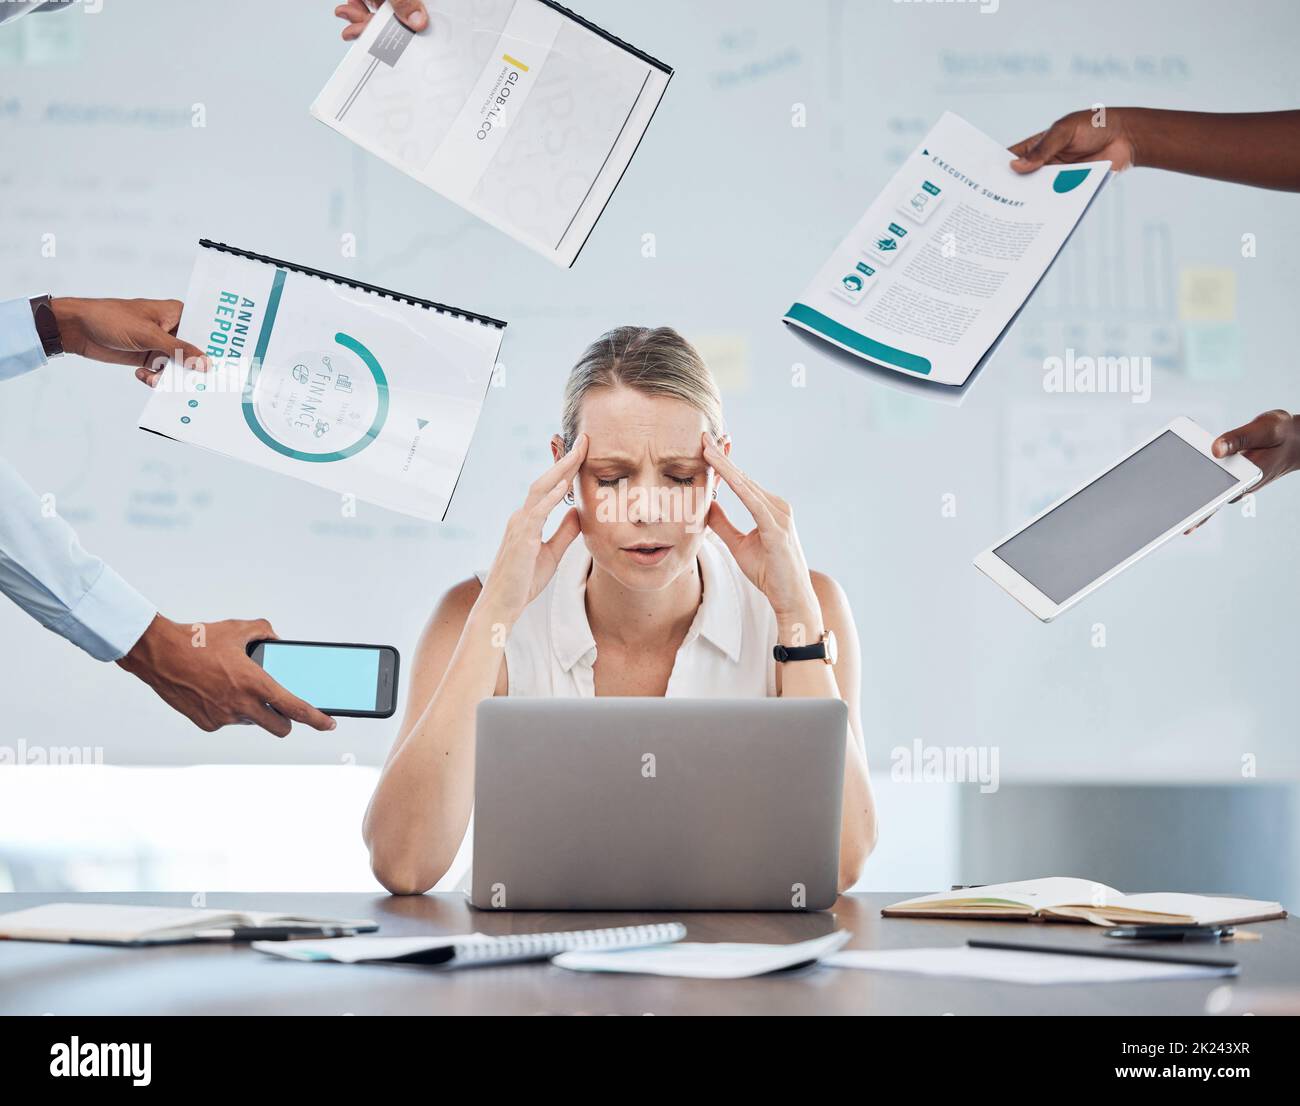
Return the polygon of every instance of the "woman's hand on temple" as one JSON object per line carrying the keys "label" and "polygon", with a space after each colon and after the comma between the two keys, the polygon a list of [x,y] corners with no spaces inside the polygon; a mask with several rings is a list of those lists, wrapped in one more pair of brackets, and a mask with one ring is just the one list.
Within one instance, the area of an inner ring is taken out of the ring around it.
{"label": "woman's hand on temple", "polygon": [[480,602],[489,604],[497,617],[506,622],[513,622],[532,599],[536,597],[552,578],[561,558],[580,530],[578,513],[575,507],[568,511],[549,540],[542,541],[542,531],[550,512],[560,503],[582,464],[587,452],[588,440],[585,434],[580,434],[569,452],[531,485],[523,505],[511,515],[501,543],[480,596]]}
{"label": "woman's hand on temple", "polygon": [[771,603],[781,631],[803,626],[806,641],[812,642],[823,631],[821,611],[795,527],[790,505],[779,497],[765,490],[742,472],[723,452],[707,432],[704,436],[704,458],[735,493],[754,519],[756,527],[747,534],[734,526],[717,500],[711,504],[707,522],[728,548],[742,570]]}

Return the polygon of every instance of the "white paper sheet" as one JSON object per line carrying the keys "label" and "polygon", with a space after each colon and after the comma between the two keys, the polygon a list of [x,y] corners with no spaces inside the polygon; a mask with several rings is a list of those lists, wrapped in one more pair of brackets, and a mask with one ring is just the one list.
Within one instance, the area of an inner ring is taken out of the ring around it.
{"label": "white paper sheet", "polygon": [[1147,961],[974,948],[959,946],[944,948],[918,948],[842,951],[826,958],[823,963],[829,966],[874,971],[895,972],[1035,985],[1135,982],[1205,978],[1233,974],[1231,970]]}
{"label": "white paper sheet", "polygon": [[606,952],[569,952],[556,957],[552,962],[557,966],[578,971],[634,973],[693,978],[734,979],[763,975],[799,964],[816,961],[843,947],[853,936],[846,930],[819,938],[787,945],[728,943],[681,943],[642,949],[617,950]]}

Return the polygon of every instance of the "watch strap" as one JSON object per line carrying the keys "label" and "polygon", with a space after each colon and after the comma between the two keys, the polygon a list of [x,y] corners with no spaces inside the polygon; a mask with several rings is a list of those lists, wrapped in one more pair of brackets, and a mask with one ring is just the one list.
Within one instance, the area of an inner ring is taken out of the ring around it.
{"label": "watch strap", "polygon": [[58,324],[52,305],[51,298],[48,294],[30,299],[33,319],[38,336],[41,341],[44,354],[47,359],[60,356],[65,353]]}
{"label": "watch strap", "polygon": [[824,640],[820,640],[811,644],[802,646],[785,646],[778,644],[774,646],[773,655],[776,661],[781,662],[811,660],[825,660],[827,656],[826,644]]}

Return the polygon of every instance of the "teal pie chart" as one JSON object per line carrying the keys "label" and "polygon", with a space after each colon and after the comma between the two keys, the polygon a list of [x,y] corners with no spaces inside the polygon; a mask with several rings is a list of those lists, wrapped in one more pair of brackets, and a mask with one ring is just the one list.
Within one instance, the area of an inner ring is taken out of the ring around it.
{"label": "teal pie chart", "polygon": [[364,344],[344,332],[334,334],[335,346],[325,350],[304,350],[287,359],[253,363],[243,390],[241,405],[245,421],[253,434],[268,448],[283,456],[310,463],[329,463],[353,457],[374,442],[382,430],[389,411],[389,385],[379,361]]}

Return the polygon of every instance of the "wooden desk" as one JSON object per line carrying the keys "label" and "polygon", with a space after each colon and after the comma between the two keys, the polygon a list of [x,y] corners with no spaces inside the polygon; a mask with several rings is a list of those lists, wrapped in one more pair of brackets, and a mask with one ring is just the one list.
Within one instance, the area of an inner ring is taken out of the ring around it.
{"label": "wooden desk", "polygon": [[[412,966],[311,964],[282,961],[239,946],[172,946],[145,950],[0,941],[0,1014],[54,1015],[217,1014],[913,1014],[1200,1014],[1207,998],[1224,980],[1034,987],[813,967],[790,975],[735,981],[712,981],[575,973],[540,963],[442,973]],[[855,934],[850,949],[957,945],[974,936],[1054,943],[1094,944],[1105,939],[1090,926],[882,919],[879,908],[910,896],[904,893],[843,895],[831,912],[819,914],[635,914],[484,913],[473,910],[459,894],[396,898],[381,894],[212,894],[206,901],[210,908],[265,910],[374,919],[384,935],[481,932],[499,934],[682,920],[694,941],[792,942],[847,928]],[[1291,919],[1248,926],[1262,935],[1261,941],[1202,947],[1242,964],[1236,987],[1300,987],[1300,925]],[[76,900],[157,905],[191,905],[184,894],[62,894],[0,893],[0,913],[52,901]]]}

